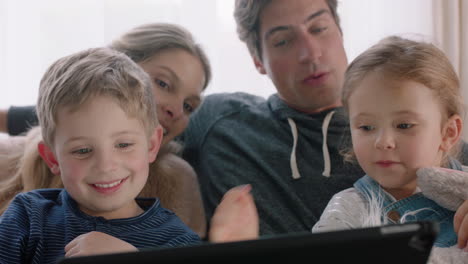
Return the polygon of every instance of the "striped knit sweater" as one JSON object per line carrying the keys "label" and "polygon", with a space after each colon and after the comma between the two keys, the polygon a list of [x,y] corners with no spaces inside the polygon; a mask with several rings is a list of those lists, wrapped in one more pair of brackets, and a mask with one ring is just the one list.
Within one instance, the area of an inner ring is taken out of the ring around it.
{"label": "striped knit sweater", "polygon": [[64,246],[78,236],[93,231],[98,231],[111,235],[127,242],[138,248],[163,247],[170,247],[198,243],[201,239],[191,230],[172,212],[161,207],[158,199],[136,199],[140,206],[146,211],[142,214],[132,218],[107,220],[101,217],[93,217],[85,214],[79,210],[76,203],[64,189],[44,189],[18,194],[9,207],[0,218],[0,263],[55,263],[65,255]]}

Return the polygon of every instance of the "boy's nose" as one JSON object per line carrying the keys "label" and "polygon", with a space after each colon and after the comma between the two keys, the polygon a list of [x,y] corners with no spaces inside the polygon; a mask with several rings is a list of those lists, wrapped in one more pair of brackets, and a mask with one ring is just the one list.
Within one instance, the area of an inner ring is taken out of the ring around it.
{"label": "boy's nose", "polygon": [[115,170],[117,166],[118,162],[117,163],[115,156],[111,153],[107,152],[105,153],[101,153],[99,156],[97,166],[101,172],[109,172]]}

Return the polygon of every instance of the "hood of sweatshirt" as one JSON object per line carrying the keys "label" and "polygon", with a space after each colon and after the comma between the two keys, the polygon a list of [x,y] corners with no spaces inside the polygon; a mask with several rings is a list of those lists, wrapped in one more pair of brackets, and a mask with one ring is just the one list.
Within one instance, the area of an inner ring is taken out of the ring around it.
{"label": "hood of sweatshirt", "polygon": [[[297,179],[301,177],[301,175],[297,165],[296,150],[298,142],[299,134],[298,130],[302,128],[306,128],[314,130],[320,130],[322,139],[323,164],[324,169],[322,173],[323,177],[330,177],[332,170],[328,145],[329,136],[328,135],[329,129],[333,129],[341,135],[347,136],[345,131],[349,131],[348,120],[342,107],[329,109],[318,113],[310,114],[303,113],[288,106],[284,101],[280,99],[278,95],[274,94],[268,98],[268,104],[275,117],[289,125],[293,139],[291,143],[291,151],[290,162],[292,178]],[[350,138],[347,139],[349,142]]]}

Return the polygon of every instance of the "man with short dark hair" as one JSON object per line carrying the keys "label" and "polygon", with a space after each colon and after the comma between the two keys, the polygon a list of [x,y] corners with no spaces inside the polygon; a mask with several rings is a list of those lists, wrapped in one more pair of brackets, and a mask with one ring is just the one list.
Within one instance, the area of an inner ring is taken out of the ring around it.
{"label": "man with short dark hair", "polygon": [[340,151],[344,145],[344,133],[348,124],[341,105],[341,88],[347,63],[335,0],[296,0],[292,1],[276,0],[241,0],[236,2],[234,15],[236,19],[240,39],[246,43],[257,70],[271,79],[278,92],[266,99],[243,93],[208,95],[200,110],[194,114],[183,138],[185,145],[184,156],[195,169],[198,175],[208,217],[211,217],[223,194],[233,186],[250,183],[260,218],[260,235],[306,231],[310,231],[333,194],[350,186],[364,174],[357,165],[344,163]]}

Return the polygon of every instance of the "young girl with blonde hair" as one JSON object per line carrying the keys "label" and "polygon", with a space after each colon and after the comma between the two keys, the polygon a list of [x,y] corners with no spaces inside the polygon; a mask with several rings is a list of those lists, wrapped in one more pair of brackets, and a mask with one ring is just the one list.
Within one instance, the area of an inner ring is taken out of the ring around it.
{"label": "young girl with blonde hair", "polygon": [[468,171],[456,158],[461,135],[463,109],[458,78],[450,62],[443,52],[431,44],[392,36],[384,39],[357,57],[350,65],[346,73],[342,98],[343,104],[349,116],[352,141],[352,148],[347,154],[349,158],[355,158],[367,175],[357,181],[353,187],[340,192],[333,196],[319,220],[313,228],[313,232],[317,232],[416,221],[435,221],[439,223],[440,231],[435,242],[435,247],[447,249],[456,247],[458,237],[454,225],[455,212],[441,206],[424,195],[418,185],[417,171],[421,168],[444,167],[461,171]]}

